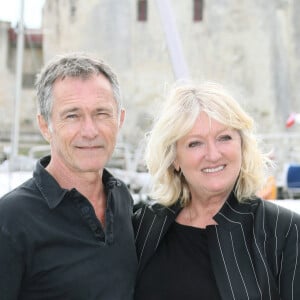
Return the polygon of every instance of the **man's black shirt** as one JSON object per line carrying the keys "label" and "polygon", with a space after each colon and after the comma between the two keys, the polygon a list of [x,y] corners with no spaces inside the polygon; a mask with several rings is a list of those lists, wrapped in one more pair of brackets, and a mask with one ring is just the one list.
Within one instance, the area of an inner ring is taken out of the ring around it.
{"label": "man's black shirt", "polygon": [[104,230],[96,216],[93,208],[89,201],[75,189],[67,190],[61,188],[55,180],[44,168],[51,158],[47,157],[38,162],[32,178],[0,199],[0,300],[28,300],[43,299],[84,300],[103,299],[107,300],[132,299],[137,262],[131,221],[132,209],[132,199],[127,189],[123,183],[104,170],[103,177],[107,199],[107,207],[105,216],[106,224]]}

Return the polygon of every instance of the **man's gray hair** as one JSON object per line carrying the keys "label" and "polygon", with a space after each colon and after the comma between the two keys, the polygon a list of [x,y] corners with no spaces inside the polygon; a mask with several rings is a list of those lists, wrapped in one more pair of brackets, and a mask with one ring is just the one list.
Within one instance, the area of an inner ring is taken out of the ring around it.
{"label": "man's gray hair", "polygon": [[71,53],[63,55],[59,55],[55,57],[47,64],[45,66],[37,76],[37,79],[35,84],[37,95],[38,112],[44,117],[45,121],[49,124],[53,104],[52,91],[54,82],[58,79],[63,79],[67,77],[88,78],[93,75],[103,74],[108,79],[111,84],[114,98],[118,108],[118,113],[120,113],[122,106],[121,93],[119,83],[116,75],[108,65],[101,60],[92,57],[83,53]]}

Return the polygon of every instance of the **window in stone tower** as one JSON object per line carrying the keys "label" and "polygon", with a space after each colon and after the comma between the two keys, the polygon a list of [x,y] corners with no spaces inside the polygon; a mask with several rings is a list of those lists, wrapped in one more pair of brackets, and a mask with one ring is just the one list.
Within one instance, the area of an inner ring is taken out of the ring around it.
{"label": "window in stone tower", "polygon": [[137,0],[137,17],[138,21],[147,21],[147,0]]}
{"label": "window in stone tower", "polygon": [[195,22],[197,22],[202,21],[203,17],[203,10],[204,4],[204,0],[193,0],[193,18]]}
{"label": "window in stone tower", "polygon": [[77,9],[76,0],[70,0],[70,17],[72,21],[76,16]]}

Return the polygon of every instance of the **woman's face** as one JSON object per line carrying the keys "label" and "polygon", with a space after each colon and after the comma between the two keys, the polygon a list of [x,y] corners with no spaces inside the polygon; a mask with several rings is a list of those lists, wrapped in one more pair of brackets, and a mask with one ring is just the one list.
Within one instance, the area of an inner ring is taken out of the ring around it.
{"label": "woman's face", "polygon": [[176,147],[176,157],[174,164],[176,169],[180,168],[189,186],[193,198],[199,198],[215,196],[220,196],[225,197],[232,190],[240,172],[242,160],[241,143],[241,137],[237,130],[232,129],[208,117],[206,113],[201,112],[190,132],[185,136],[178,140]]}

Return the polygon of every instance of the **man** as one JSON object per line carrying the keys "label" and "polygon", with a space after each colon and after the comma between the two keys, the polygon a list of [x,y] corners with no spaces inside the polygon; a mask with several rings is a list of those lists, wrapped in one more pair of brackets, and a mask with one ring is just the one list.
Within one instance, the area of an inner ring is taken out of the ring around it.
{"label": "man", "polygon": [[50,144],[51,156],[42,158],[37,164],[32,178],[3,197],[0,201],[0,300],[64,299],[69,300],[132,299],[137,262],[131,221],[132,199],[124,183],[114,177],[105,169],[105,165],[111,156],[115,146],[118,132],[124,122],[124,111],[121,107],[119,84],[115,75],[107,65],[90,57],[78,53],[57,57],[44,68],[38,78],[36,85],[39,111],[38,122],[41,133]]}

